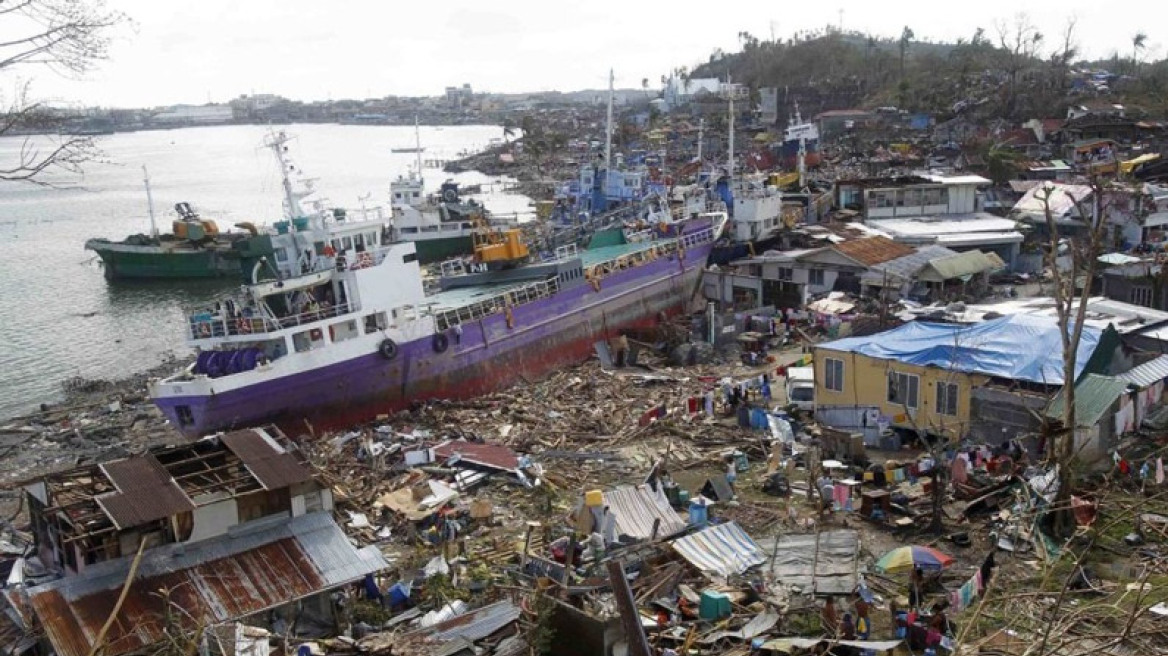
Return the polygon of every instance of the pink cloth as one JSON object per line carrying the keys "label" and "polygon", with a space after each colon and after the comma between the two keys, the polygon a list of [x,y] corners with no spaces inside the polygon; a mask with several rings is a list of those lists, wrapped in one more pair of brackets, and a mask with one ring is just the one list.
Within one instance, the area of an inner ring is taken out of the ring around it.
{"label": "pink cloth", "polygon": [[968,479],[967,462],[965,458],[959,456],[954,459],[951,470],[951,478],[955,484],[965,484]]}
{"label": "pink cloth", "polygon": [[836,484],[833,489],[833,493],[834,501],[838,504],[841,509],[846,507],[850,494],[850,487],[840,484]]}

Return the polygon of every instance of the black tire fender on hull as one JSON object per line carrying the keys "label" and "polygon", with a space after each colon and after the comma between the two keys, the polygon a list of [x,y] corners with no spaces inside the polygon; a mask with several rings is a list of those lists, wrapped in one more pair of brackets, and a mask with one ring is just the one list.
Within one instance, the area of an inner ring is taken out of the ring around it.
{"label": "black tire fender on hull", "polygon": [[435,333],[432,339],[432,348],[437,353],[442,353],[446,351],[449,345],[449,338],[443,333]]}
{"label": "black tire fender on hull", "polygon": [[388,338],[379,343],[378,350],[382,357],[387,360],[392,360],[396,357],[398,350],[397,344],[391,339]]}

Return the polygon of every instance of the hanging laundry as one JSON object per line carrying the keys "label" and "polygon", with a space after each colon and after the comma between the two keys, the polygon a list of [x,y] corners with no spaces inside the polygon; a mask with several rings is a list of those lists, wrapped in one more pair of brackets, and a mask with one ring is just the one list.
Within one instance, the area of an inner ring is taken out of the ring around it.
{"label": "hanging laundry", "polygon": [[714,413],[714,394],[711,392],[706,392],[704,399],[704,405],[705,413],[712,416]]}
{"label": "hanging laundry", "polygon": [[1156,471],[1155,480],[1156,484],[1161,485],[1165,482],[1165,474],[1163,461],[1162,457],[1157,459]]}
{"label": "hanging laundry", "polygon": [[687,410],[689,414],[695,414],[699,411],[698,408],[699,400],[695,397],[689,397],[687,400]]}

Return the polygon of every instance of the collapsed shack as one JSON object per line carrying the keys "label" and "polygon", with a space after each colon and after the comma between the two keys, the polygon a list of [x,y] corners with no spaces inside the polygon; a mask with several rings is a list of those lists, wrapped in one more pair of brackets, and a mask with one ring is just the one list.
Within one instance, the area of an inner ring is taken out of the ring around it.
{"label": "collapsed shack", "polygon": [[340,623],[329,593],[388,566],[376,547],[355,548],[331,517],[332,496],[318,485],[298,450],[273,426],[238,431],[179,446],[156,448],[140,455],[40,477],[25,483],[32,532],[30,549],[14,561],[5,600],[28,634],[42,633],[59,656],[88,656],[98,649],[111,656],[139,651],[166,640],[196,645],[204,629],[243,620],[295,636],[333,633]]}

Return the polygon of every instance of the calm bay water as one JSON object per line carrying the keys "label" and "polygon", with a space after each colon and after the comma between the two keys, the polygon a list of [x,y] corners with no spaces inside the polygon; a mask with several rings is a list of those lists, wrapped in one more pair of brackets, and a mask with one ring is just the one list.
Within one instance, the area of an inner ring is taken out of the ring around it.
{"label": "calm bay water", "polygon": [[[16,415],[61,397],[61,383],[72,376],[113,380],[155,366],[168,354],[188,354],[181,336],[184,309],[205,302],[234,285],[230,282],[107,283],[95,255],[82,247],[90,236],[116,239],[150,230],[141,166],[148,165],[159,228],[168,231],[175,202],[187,201],[225,230],[241,220],[267,225],[281,218],[281,182],[274,156],[260,145],[268,129],[258,126],[226,126],[117,134],[99,139],[104,162],[87,164],[83,178],[58,175],[49,178],[61,188],[0,182],[0,377],[0,418]],[[390,181],[414,163],[416,155],[389,152],[391,148],[413,146],[413,127],[318,125],[295,125],[282,128],[297,138],[289,145],[293,162],[308,176],[317,179],[317,190],[335,206],[358,210],[364,195],[367,207],[388,206]],[[503,133],[494,126],[421,127],[425,159],[453,159],[464,149],[480,149]],[[529,212],[528,198],[503,192],[496,184],[479,197],[493,213]],[[461,184],[501,182],[474,172],[453,176],[428,168],[425,172],[427,188],[433,190],[451,176]],[[0,165],[10,161],[23,144],[23,139],[0,138]]]}

